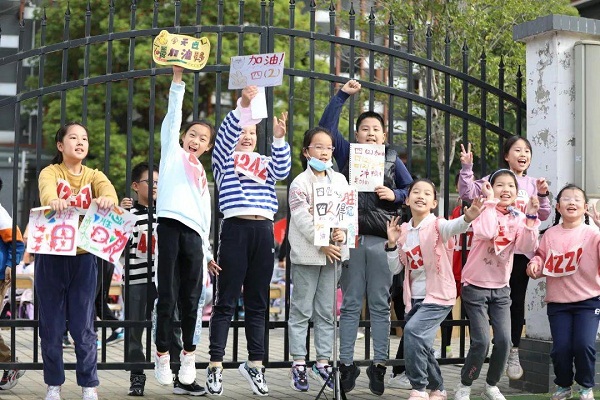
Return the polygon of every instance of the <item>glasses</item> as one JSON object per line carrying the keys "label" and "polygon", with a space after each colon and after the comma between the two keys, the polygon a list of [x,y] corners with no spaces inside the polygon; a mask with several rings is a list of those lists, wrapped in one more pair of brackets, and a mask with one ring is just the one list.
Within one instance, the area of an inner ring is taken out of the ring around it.
{"label": "glasses", "polygon": [[561,202],[568,203],[572,203],[570,202],[577,203],[584,203],[585,201],[585,199],[584,198],[576,197],[573,198],[569,197],[561,197],[559,201]]}
{"label": "glasses", "polygon": [[157,186],[158,182],[157,180],[145,179],[147,180],[142,180],[136,181],[139,183],[144,182],[148,184],[149,186],[151,182],[152,182],[154,186]]}
{"label": "glasses", "polygon": [[327,146],[317,145],[311,146],[313,145],[307,147],[309,148],[313,148],[317,150],[318,151],[323,151],[325,150],[331,152],[335,150],[335,147],[333,146]]}

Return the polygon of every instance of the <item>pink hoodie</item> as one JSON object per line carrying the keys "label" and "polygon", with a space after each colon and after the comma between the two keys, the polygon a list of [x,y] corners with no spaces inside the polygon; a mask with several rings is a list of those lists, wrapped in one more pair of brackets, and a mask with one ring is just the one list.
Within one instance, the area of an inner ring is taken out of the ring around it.
{"label": "pink hoodie", "polygon": [[485,208],[479,217],[473,221],[472,226],[474,235],[471,249],[466,263],[463,269],[461,282],[467,285],[475,285],[483,288],[496,289],[508,286],[513,263],[513,255],[515,250],[525,253],[533,253],[537,247],[540,221],[537,219],[533,228],[527,228],[525,214],[518,212],[504,214],[496,209],[499,199],[484,202]]}
{"label": "pink hoodie", "polygon": [[541,267],[537,277],[554,273],[558,276],[547,276],[546,283],[546,302],[563,303],[571,303],[585,300],[600,296],[600,233],[597,228],[583,223],[579,226],[571,229],[566,229],[559,225],[551,227],[543,234],[540,245],[530,263],[536,263]]}

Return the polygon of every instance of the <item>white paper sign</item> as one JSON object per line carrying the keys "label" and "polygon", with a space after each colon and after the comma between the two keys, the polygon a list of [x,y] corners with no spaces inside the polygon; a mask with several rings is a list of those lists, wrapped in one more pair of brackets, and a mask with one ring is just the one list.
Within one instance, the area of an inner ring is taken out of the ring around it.
{"label": "white paper sign", "polygon": [[347,243],[349,248],[354,248],[355,238],[358,233],[358,194],[355,189],[346,186],[342,186],[322,184],[315,184],[313,187],[313,214],[315,229],[314,245],[319,246],[327,246],[329,243],[331,228],[340,228],[347,229]]}
{"label": "white paper sign", "polygon": [[112,263],[118,264],[118,261],[133,230],[137,217],[129,212],[120,207],[116,206],[108,210],[104,210],[98,209],[97,203],[93,202],[88,210],[79,228],[77,239],[78,247],[98,256],[99,257]]}
{"label": "white paper sign", "polygon": [[258,183],[265,184],[268,174],[266,161],[262,158],[260,154],[255,152],[234,152],[233,157],[235,171],[248,177]]}
{"label": "white paper sign", "polygon": [[256,96],[251,100],[251,107],[252,119],[258,120],[259,119],[263,119],[268,117],[267,106],[265,91],[264,87],[258,87],[258,92]]}
{"label": "white paper sign", "polygon": [[76,241],[79,219],[79,213],[75,207],[70,207],[66,210],[60,212],[51,210],[49,206],[30,209],[29,218],[29,237],[27,243],[27,252],[38,254],[67,255],[72,256],[76,255],[77,247]]}
{"label": "white paper sign", "polygon": [[385,145],[363,144],[353,143],[350,145],[349,172],[349,184],[360,192],[373,192],[376,186],[382,186],[383,182],[385,159]]}
{"label": "white paper sign", "polygon": [[230,90],[237,89],[242,89],[247,86],[252,85],[263,87],[277,86],[282,84],[283,77],[285,52],[277,53],[257,54],[245,56],[235,56],[231,58],[229,81],[228,87]]}

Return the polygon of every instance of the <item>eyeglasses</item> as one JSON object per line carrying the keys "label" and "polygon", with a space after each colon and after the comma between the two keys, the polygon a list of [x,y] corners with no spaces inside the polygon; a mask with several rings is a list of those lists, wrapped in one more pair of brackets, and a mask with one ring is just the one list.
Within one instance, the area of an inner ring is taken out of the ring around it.
{"label": "eyeglasses", "polygon": [[155,187],[156,185],[157,187],[158,182],[157,180],[145,179],[147,180],[142,180],[136,181],[139,183],[144,182],[148,184],[149,186],[151,181]]}
{"label": "eyeglasses", "polygon": [[323,151],[325,150],[331,152],[335,150],[335,147],[333,146],[327,146],[317,145],[311,146],[313,145],[307,147],[309,148],[313,148],[317,150],[318,151]]}

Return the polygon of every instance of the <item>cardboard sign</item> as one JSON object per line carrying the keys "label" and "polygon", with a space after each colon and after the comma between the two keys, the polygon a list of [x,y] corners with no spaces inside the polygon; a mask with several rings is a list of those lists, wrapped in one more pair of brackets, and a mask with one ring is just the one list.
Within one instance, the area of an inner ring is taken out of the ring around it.
{"label": "cardboard sign", "polygon": [[27,252],[34,254],[46,254],[75,256],[77,249],[76,237],[79,221],[79,214],[75,207],[70,207],[66,210],[60,212],[51,210],[49,206],[30,209],[29,218],[29,229],[30,233],[27,243]]}
{"label": "cardboard sign", "polygon": [[349,248],[354,248],[355,238],[358,234],[358,193],[354,188],[350,188],[346,186],[339,186],[323,184],[315,184],[313,187],[313,195],[314,203],[313,214],[315,230],[314,245],[319,246],[325,246],[329,245],[331,228],[342,228],[347,230],[347,236],[346,241]]}
{"label": "cardboard sign", "polygon": [[156,64],[163,65],[175,65],[192,70],[200,70],[204,68],[208,60],[210,52],[210,41],[205,37],[197,38],[184,35],[172,34],[163,29],[153,42],[153,58]]}
{"label": "cardboard sign", "polygon": [[77,242],[79,247],[99,257],[112,263],[118,264],[118,261],[133,230],[137,217],[129,212],[120,207],[116,206],[108,210],[100,210],[94,201],[88,210],[79,228],[77,236]]}
{"label": "cardboard sign", "polygon": [[253,85],[263,87],[277,86],[282,84],[283,76],[285,52],[275,53],[259,54],[244,56],[235,56],[231,58],[229,81],[228,87],[230,90],[235,89],[242,89],[247,86]]}
{"label": "cardboard sign", "polygon": [[255,152],[239,152],[235,151],[233,155],[235,171],[248,177],[258,183],[265,184],[267,177],[267,164],[260,154]]}
{"label": "cardboard sign", "polygon": [[352,143],[350,146],[349,171],[349,184],[360,192],[374,192],[376,186],[383,186],[383,179],[385,159],[385,145],[364,144]]}

